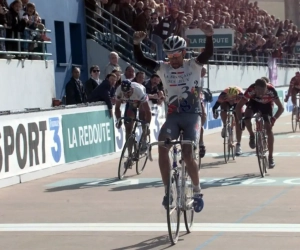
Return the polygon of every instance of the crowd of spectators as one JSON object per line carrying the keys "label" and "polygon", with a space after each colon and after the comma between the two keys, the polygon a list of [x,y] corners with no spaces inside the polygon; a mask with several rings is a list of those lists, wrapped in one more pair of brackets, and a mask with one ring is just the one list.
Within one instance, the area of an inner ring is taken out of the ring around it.
{"label": "crowd of spectators", "polygon": [[[95,3],[103,8],[113,14],[127,24],[134,30],[145,31],[148,35],[148,39],[155,43],[158,59],[164,59],[164,54],[162,50],[162,41],[167,37],[171,35],[179,35],[185,37],[185,33],[187,29],[196,29],[201,21],[206,21],[211,23],[215,29],[220,29],[229,28],[234,30],[234,43],[232,49],[221,49],[222,53],[229,54],[242,60],[253,61],[258,61],[260,57],[269,57],[270,55],[277,58],[292,58],[294,55],[294,49],[299,37],[298,27],[294,24],[292,20],[280,20],[273,15],[264,10],[260,9],[257,2],[251,3],[247,0],[145,0],[86,0]],[[239,58],[235,55],[241,55]]]}
{"label": "crowd of spectators", "polygon": [[66,95],[65,104],[68,105],[90,103],[101,102],[105,102],[112,118],[113,116],[112,108],[115,103],[115,91],[121,83],[121,81],[127,79],[138,83],[144,86],[145,90],[153,104],[161,104],[164,99],[163,87],[160,78],[157,74],[154,74],[147,80],[145,72],[140,71],[136,72],[135,68],[129,64],[123,71],[118,63],[119,57],[116,52],[111,52],[109,55],[109,59],[108,63],[102,72],[104,73],[102,78],[101,71],[99,65],[92,65],[90,68],[90,78],[84,84],[80,79],[81,72],[79,67],[74,67],[72,71],[72,77],[66,85],[65,92]]}
{"label": "crowd of spectators", "polygon": [[[37,43],[37,41],[49,41],[50,39],[46,36],[44,23],[43,25],[42,20],[37,11],[34,3],[29,2],[29,0],[15,0],[10,3],[7,2],[7,0],[0,0],[0,37],[10,39],[17,38],[20,33],[20,38],[26,40],[30,40],[33,42],[24,42],[20,43],[20,49],[17,41],[0,41],[0,52],[1,50],[0,58],[5,58],[10,59],[15,58],[22,59],[26,58],[35,59],[40,59],[40,56],[32,55],[31,56],[24,54],[12,53],[15,52],[19,52],[21,48],[21,52],[43,52],[43,49],[41,43]],[[7,51],[11,52],[11,54],[5,52]]]}

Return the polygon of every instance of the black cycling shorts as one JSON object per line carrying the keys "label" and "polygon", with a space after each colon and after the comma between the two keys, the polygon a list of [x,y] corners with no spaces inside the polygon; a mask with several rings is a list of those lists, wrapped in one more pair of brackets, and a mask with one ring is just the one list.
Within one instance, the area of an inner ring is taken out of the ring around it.
{"label": "black cycling shorts", "polygon": [[[270,102],[265,104],[252,100],[251,100],[246,104],[247,106],[246,110],[248,109],[252,110],[253,114],[257,113],[259,110],[262,114],[262,115],[266,117],[267,118],[268,116],[271,117],[273,116],[273,104]],[[268,122],[268,119],[267,120]]]}

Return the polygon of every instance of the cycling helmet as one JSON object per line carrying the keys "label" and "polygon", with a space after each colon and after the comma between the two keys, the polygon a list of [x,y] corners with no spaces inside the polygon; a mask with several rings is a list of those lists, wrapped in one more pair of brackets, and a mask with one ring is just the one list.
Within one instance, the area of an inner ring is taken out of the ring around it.
{"label": "cycling helmet", "polygon": [[124,79],[121,83],[121,91],[124,92],[128,92],[130,90],[131,86],[131,81],[127,79],[125,81]]}
{"label": "cycling helmet", "polygon": [[173,52],[185,49],[187,45],[185,39],[179,36],[169,36],[164,42],[164,46],[163,50],[166,52]]}
{"label": "cycling helmet", "polygon": [[229,87],[228,91],[228,95],[230,96],[234,96],[239,94],[239,92],[237,88],[235,87]]}

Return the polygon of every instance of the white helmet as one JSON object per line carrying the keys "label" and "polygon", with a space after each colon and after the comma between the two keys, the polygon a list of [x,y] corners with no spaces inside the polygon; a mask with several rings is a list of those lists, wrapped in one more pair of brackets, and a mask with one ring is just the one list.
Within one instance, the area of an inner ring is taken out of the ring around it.
{"label": "white helmet", "polygon": [[163,50],[166,52],[173,52],[185,49],[187,45],[185,39],[179,36],[169,36],[164,42],[164,46]]}

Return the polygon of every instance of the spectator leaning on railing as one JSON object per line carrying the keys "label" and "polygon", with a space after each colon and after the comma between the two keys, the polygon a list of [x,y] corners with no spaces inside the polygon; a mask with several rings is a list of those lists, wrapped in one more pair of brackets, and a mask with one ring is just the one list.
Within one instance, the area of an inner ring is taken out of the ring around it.
{"label": "spectator leaning on railing", "polygon": [[[0,0],[0,25],[4,26],[1,28],[0,29],[0,37],[2,38],[6,38],[7,19],[7,15],[9,7],[6,0]],[[0,41],[0,51],[5,53],[6,49],[5,41]],[[14,55],[4,54],[0,54],[0,58],[2,58],[11,59],[15,57]]]}

